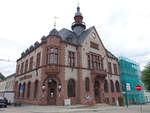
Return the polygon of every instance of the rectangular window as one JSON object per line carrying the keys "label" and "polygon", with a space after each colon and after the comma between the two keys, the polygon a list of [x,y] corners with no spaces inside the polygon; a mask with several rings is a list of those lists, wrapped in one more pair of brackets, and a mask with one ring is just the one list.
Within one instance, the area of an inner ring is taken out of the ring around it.
{"label": "rectangular window", "polygon": [[103,70],[104,69],[103,62],[103,58],[101,58],[101,69]]}
{"label": "rectangular window", "polygon": [[24,66],[24,62],[22,62],[21,65],[21,75],[23,72]]}
{"label": "rectangular window", "polygon": [[19,74],[20,69],[20,65],[18,65],[17,68],[17,74]]}
{"label": "rectangular window", "polygon": [[25,65],[25,72],[29,71],[28,70],[28,60],[26,60]]}
{"label": "rectangular window", "polygon": [[100,69],[101,69],[101,65],[100,56],[98,56],[97,59],[97,68]]}
{"label": "rectangular window", "polygon": [[40,62],[41,54],[40,51],[38,54],[37,52],[36,63],[36,64],[37,69],[40,65]]}
{"label": "rectangular window", "polygon": [[48,51],[48,64],[58,64],[58,49],[56,48],[49,48]]}
{"label": "rectangular window", "polygon": [[[101,55],[97,54],[92,54],[92,53],[88,55],[88,67],[91,66],[92,69],[102,70],[103,68],[103,57],[102,59]],[[90,58],[91,58],[91,59],[90,60]],[[92,65],[90,65],[90,64],[91,64]]]}
{"label": "rectangular window", "polygon": [[33,68],[33,57],[30,58],[29,70],[31,71]]}
{"label": "rectangular window", "polygon": [[108,62],[108,72],[112,74],[112,69],[111,62]]}
{"label": "rectangular window", "polygon": [[95,49],[99,49],[99,45],[93,42],[90,42],[90,47]]}
{"label": "rectangular window", "polygon": [[114,70],[114,74],[118,75],[116,74],[118,74],[117,69],[117,64],[113,64]]}
{"label": "rectangular window", "polygon": [[75,52],[69,51],[68,60],[69,66],[74,67],[75,67]]}
{"label": "rectangular window", "polygon": [[92,68],[90,66],[90,54],[87,55],[88,61],[88,68]]}

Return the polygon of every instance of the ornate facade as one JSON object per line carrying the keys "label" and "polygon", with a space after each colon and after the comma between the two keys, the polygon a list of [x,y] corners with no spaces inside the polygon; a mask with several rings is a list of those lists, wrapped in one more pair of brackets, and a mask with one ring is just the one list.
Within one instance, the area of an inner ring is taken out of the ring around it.
{"label": "ornate facade", "polygon": [[71,104],[92,104],[99,103],[118,104],[118,97],[121,95],[120,90],[120,86],[118,65],[117,58],[108,51],[104,46],[94,26],[87,29],[85,24],[83,21],[83,17],[80,11],[80,7],[77,7],[77,11],[75,14],[73,23],[70,30],[64,28],[59,31],[54,29],[50,32],[48,36],[43,36],[40,43],[37,42],[27,50],[21,54],[21,58],[17,59],[17,65],[15,81],[16,100],[20,100],[32,104],[57,105],[64,105],[66,100],[69,100]]}

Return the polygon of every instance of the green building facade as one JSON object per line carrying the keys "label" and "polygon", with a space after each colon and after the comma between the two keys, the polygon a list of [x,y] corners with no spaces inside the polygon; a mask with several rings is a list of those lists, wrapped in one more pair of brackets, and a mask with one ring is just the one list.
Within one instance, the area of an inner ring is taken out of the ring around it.
{"label": "green building facade", "polygon": [[[125,104],[142,104],[146,103],[145,100],[144,91],[144,87],[142,82],[141,81],[140,77],[141,75],[139,65],[135,62],[128,59],[124,57],[119,57],[119,65],[120,75],[120,79],[122,86],[122,92],[125,100]],[[135,87],[137,86],[135,85],[140,85],[142,86],[142,90],[138,91],[137,91]]]}

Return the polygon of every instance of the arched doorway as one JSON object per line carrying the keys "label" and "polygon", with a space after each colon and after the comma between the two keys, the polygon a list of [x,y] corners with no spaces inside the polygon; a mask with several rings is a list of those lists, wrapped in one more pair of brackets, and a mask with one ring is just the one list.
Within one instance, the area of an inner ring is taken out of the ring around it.
{"label": "arched doorway", "polygon": [[48,104],[51,105],[55,105],[56,103],[57,89],[57,82],[53,79],[49,78],[48,81]]}
{"label": "arched doorway", "polygon": [[96,103],[100,103],[101,102],[100,93],[100,82],[97,80],[95,80],[94,85],[94,91],[95,99]]}

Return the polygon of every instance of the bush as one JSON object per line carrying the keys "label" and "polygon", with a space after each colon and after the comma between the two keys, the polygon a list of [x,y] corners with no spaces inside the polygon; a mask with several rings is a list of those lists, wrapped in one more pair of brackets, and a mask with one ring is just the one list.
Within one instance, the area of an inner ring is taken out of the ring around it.
{"label": "bush", "polygon": [[20,101],[16,101],[14,104],[14,106],[21,106],[23,103]]}
{"label": "bush", "polygon": [[124,106],[124,100],[123,96],[119,96],[121,97],[118,97],[119,106]]}

